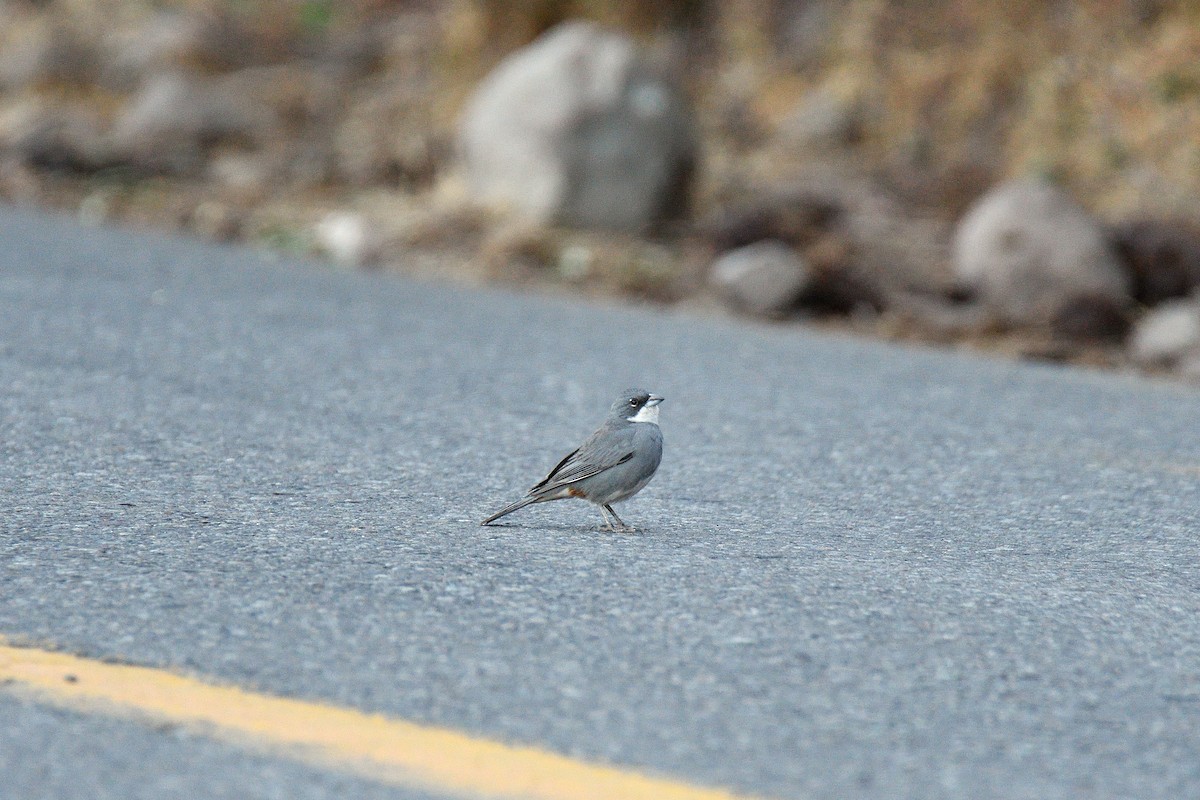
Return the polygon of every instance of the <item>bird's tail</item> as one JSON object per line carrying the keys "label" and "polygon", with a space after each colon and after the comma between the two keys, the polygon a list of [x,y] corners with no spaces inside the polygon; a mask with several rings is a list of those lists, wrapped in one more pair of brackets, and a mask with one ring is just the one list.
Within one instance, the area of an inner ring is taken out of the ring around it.
{"label": "bird's tail", "polygon": [[485,526],[498,519],[519,509],[545,498],[537,496],[527,496],[506,506],[497,512],[481,522],[481,526]]}

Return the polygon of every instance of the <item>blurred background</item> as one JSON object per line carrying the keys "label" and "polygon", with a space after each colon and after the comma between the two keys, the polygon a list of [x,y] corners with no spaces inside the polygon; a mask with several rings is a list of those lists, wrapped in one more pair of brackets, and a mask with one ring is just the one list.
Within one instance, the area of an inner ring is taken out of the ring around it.
{"label": "blurred background", "polygon": [[235,0],[175,3],[122,0],[0,3],[0,194],[9,202],[65,209],[91,222],[154,227],[446,280],[548,287],[1002,353],[1200,378],[1200,3],[1181,0],[984,1],[980,0],[652,0],[648,2],[447,0]]}

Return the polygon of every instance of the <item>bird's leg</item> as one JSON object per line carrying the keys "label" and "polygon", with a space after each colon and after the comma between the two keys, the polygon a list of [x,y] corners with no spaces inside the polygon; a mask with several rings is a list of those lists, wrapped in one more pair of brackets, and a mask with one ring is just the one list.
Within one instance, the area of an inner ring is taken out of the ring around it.
{"label": "bird's leg", "polygon": [[599,505],[598,507],[604,519],[604,525],[601,526],[600,531],[615,531],[616,528],[610,514],[611,509],[606,505]]}
{"label": "bird's leg", "polygon": [[609,504],[604,504],[603,509],[614,518],[616,524],[609,529],[613,531],[632,532],[636,529],[624,523]]}

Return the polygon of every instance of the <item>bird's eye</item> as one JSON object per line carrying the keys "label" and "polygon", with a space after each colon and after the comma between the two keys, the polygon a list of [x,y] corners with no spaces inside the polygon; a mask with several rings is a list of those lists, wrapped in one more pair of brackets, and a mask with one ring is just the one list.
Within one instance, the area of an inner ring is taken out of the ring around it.
{"label": "bird's eye", "polygon": [[631,398],[629,401],[630,406],[635,407],[639,404],[637,398]]}

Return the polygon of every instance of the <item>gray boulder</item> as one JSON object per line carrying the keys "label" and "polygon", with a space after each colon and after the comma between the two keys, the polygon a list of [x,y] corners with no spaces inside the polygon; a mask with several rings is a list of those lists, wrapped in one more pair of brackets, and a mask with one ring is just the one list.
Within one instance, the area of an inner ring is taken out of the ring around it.
{"label": "gray boulder", "polygon": [[677,90],[650,67],[629,38],[586,22],[569,22],[554,28],[530,45],[510,55],[485,78],[468,103],[460,124],[459,141],[468,180],[479,201],[511,210],[539,223],[556,222],[580,227],[642,232],[684,212],[697,146],[690,110]]}
{"label": "gray boulder", "polygon": [[713,263],[709,277],[710,284],[727,303],[738,310],[762,316],[779,316],[793,307],[812,280],[813,274],[807,263],[789,246],[778,240],[766,240],[725,252]]}
{"label": "gray boulder", "polygon": [[1131,281],[1112,249],[1101,225],[1063,191],[1047,183],[1018,181],[1001,185],[986,194],[969,209],[958,225],[953,242],[955,275],[959,283],[972,292],[998,319],[1011,324],[1047,324],[1064,305],[1080,297],[1099,298],[1120,306],[1130,303]]}

